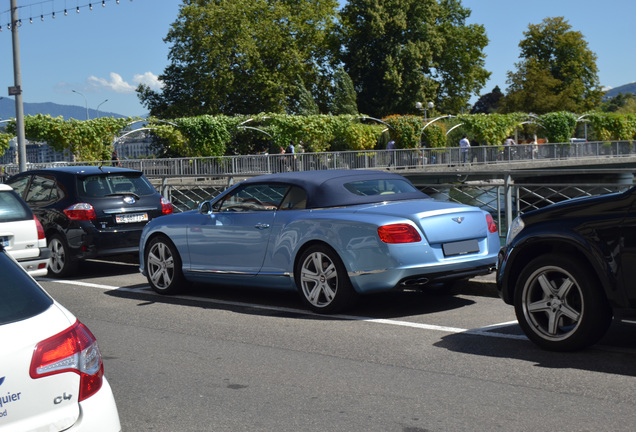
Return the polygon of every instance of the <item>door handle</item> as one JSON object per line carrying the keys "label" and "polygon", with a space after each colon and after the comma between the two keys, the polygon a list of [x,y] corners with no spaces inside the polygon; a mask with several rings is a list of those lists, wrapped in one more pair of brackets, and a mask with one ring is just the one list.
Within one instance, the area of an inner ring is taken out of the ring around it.
{"label": "door handle", "polygon": [[261,230],[269,228],[270,226],[269,224],[261,223],[255,225],[255,228]]}

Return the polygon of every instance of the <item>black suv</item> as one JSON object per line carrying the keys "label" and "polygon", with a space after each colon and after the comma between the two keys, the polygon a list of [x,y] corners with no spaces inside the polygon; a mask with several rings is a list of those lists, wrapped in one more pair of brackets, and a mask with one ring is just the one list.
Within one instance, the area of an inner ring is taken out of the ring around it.
{"label": "black suv", "polygon": [[523,214],[511,224],[505,247],[499,253],[497,276],[498,291],[506,303],[513,305],[520,325],[530,340],[545,349],[560,351],[576,350],[595,343],[605,334],[613,318],[628,323],[636,324],[636,187],[624,192],[566,201]]}
{"label": "black suv", "polygon": [[172,213],[173,207],[169,201],[160,195],[140,171],[115,167],[79,166],[70,166],[32,170],[15,175],[6,181],[26,202],[42,223],[51,253],[49,274],[59,277],[68,276],[76,270],[79,261],[90,258],[138,252],[141,231],[148,221],[159,216]]}

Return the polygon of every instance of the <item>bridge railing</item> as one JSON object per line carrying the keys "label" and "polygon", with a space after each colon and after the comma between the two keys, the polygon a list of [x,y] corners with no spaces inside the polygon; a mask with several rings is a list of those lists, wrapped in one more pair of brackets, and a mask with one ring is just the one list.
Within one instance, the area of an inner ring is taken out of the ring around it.
{"label": "bridge railing", "polygon": [[[122,166],[143,171],[149,177],[181,177],[255,175],[273,172],[324,169],[388,169],[392,168],[411,169],[425,169],[429,167],[447,167],[465,164],[476,165],[492,165],[507,163],[533,162],[539,164],[545,161],[572,159],[617,158],[636,155],[636,141],[607,141],[605,142],[583,142],[567,143],[525,144],[510,146],[474,146],[463,152],[459,147],[357,151],[353,151],[289,154],[264,154],[216,157],[120,160]],[[28,164],[28,168],[65,165],[86,165],[86,162],[57,162],[53,163]],[[6,175],[16,174],[19,169],[17,164],[3,166]],[[88,163],[95,164],[111,165],[111,160]]]}

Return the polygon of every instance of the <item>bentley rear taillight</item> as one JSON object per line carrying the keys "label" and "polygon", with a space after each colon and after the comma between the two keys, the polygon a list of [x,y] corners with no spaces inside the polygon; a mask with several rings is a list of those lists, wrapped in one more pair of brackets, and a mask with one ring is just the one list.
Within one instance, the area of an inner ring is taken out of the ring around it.
{"label": "bentley rear taillight", "polygon": [[161,197],[161,202],[162,214],[165,215],[173,213],[173,206],[169,200],[164,197]]}
{"label": "bentley rear taillight", "polygon": [[385,225],[378,228],[378,234],[381,240],[386,243],[412,243],[421,241],[421,237],[416,229],[412,225],[406,224],[393,224],[389,225]]}
{"label": "bentley rear taillight", "polygon": [[486,218],[488,227],[488,231],[491,233],[496,233],[498,230],[498,228],[491,214],[486,214]]}

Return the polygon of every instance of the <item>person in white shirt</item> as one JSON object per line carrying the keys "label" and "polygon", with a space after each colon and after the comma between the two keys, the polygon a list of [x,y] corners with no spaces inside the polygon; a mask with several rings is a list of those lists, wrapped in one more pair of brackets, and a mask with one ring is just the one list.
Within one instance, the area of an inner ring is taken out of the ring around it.
{"label": "person in white shirt", "polygon": [[471,146],[469,141],[467,137],[467,135],[464,135],[462,139],[460,140],[459,144],[461,156],[462,164],[466,165],[467,161],[468,155],[468,150]]}

